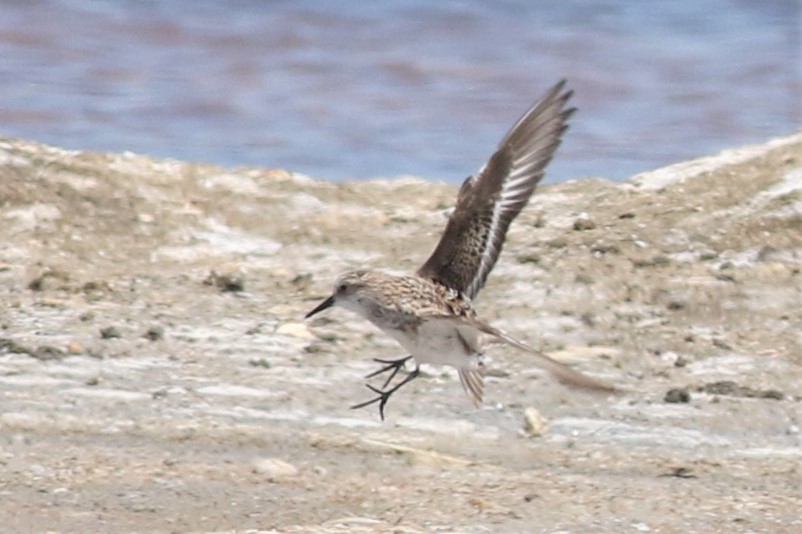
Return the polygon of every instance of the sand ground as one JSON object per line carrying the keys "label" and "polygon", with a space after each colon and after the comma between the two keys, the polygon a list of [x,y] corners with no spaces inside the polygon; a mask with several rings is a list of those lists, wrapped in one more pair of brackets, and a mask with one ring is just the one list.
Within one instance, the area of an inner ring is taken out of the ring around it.
{"label": "sand ground", "polygon": [[[599,532],[801,532],[802,496],[802,133],[648,173],[621,184],[590,178],[541,188],[511,230],[508,244],[477,305],[480,316],[562,360],[628,390],[619,396],[567,390],[534,367],[524,354],[502,346],[491,351],[484,407],[473,409],[452,370],[433,368],[392,398],[383,423],[375,408],[348,409],[369,396],[362,377],[376,368],[370,358],[403,356],[393,341],[343,310],[332,310],[306,323],[302,320],[343,269],[361,266],[413,271],[433,249],[457,188],[415,179],[333,184],[281,171],[221,168],[121,154],[76,152],[0,137],[0,531],[13,532]],[[537,412],[547,423],[532,435],[524,423]]]}

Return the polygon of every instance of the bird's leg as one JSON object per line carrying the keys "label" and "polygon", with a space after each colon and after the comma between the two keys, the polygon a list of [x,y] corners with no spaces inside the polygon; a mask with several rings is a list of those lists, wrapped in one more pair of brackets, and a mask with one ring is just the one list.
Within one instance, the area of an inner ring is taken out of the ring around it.
{"label": "bird's leg", "polygon": [[382,422],[384,419],[384,415],[383,410],[391,395],[404,385],[416,378],[419,374],[419,366],[415,366],[417,367],[399,383],[395,386],[388,390],[381,390],[368,384],[365,385],[379,396],[365,402],[352,406],[351,409],[357,409],[365,407],[379,401],[379,409]]}
{"label": "bird's leg", "polygon": [[374,358],[374,361],[386,365],[378,370],[366,375],[365,378],[368,379],[388,371],[392,369],[392,372],[380,389],[385,389],[396,375],[404,366],[406,362],[412,358],[412,355],[394,360],[389,360]]}

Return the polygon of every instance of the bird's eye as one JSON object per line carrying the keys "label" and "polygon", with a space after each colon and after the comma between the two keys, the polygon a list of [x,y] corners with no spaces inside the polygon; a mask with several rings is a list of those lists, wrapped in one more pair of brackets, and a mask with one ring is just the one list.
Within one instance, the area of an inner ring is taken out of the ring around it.
{"label": "bird's eye", "polygon": [[337,290],[336,288],[337,293],[344,293],[347,289],[347,284],[343,283],[339,285],[338,284]]}

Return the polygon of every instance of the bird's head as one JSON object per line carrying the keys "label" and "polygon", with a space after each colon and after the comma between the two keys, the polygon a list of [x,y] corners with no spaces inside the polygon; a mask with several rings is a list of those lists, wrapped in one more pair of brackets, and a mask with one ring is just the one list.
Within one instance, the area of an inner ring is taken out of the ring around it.
{"label": "bird's head", "polygon": [[337,305],[359,312],[362,307],[361,302],[368,298],[370,293],[369,282],[371,275],[370,271],[358,270],[344,273],[337,278],[334,284],[332,294],[306,315],[305,318],[309,318],[318,313],[332,306]]}

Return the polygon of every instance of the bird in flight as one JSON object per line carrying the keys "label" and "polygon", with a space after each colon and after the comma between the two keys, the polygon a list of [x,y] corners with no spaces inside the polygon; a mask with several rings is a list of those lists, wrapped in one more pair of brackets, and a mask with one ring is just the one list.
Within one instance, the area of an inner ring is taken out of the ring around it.
{"label": "bird in flight", "polygon": [[[355,270],[344,273],[335,280],[333,294],[307,314],[306,319],[337,304],[361,316],[398,341],[410,355],[396,360],[375,359],[384,366],[365,378],[391,372],[381,389],[367,385],[378,396],[351,408],[360,408],[379,402],[380,417],[384,420],[384,408],[392,394],[419,375],[420,364],[448,365],[456,367],[463,389],[477,407],[483,399],[482,354],[487,339],[508,344],[533,356],[536,364],[547,370],[561,382],[575,386],[604,391],[616,391],[613,386],[580,373],[479,319],[474,309],[473,302],[499,257],[510,224],[526,205],[560,143],[569,118],[576,109],[565,107],[573,92],[565,89],[565,79],[554,86],[519,119],[501,141],[497,149],[477,174],[466,178],[459,191],[456,206],[434,251],[414,275],[400,275],[378,270]],[[388,388],[392,380],[412,357],[416,364],[415,369],[396,385]]]}

